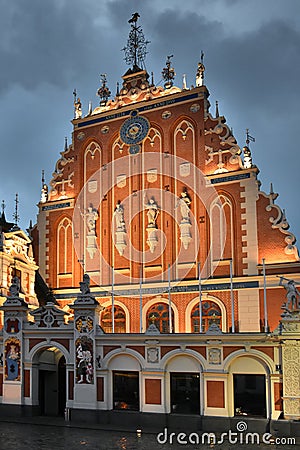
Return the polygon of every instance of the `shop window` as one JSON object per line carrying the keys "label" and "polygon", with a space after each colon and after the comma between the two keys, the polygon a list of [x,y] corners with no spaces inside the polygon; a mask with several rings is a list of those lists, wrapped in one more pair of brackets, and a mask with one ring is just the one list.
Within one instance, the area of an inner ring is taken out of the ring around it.
{"label": "shop window", "polygon": [[[126,331],[126,319],[124,310],[119,306],[115,306],[114,309],[114,332],[117,333],[125,333]],[[112,306],[107,306],[103,311],[101,317],[101,326],[104,332],[107,333],[112,333]]]}
{"label": "shop window", "polygon": [[245,374],[233,374],[234,390],[234,408],[236,416],[259,416],[266,417],[266,384],[265,375]]}
{"label": "shop window", "polygon": [[[147,313],[147,328],[148,328],[150,324],[154,324],[160,332],[161,333],[169,333],[169,305],[165,303],[156,303],[150,307]],[[174,333],[174,314],[172,310],[172,330]]]}
{"label": "shop window", "polygon": [[[222,330],[221,317],[221,310],[219,306],[215,302],[207,300],[203,300],[202,303],[202,332],[206,332],[211,325],[216,324]],[[191,314],[191,329],[193,333],[199,333],[200,329],[200,321],[199,306],[198,302],[193,308]]]}
{"label": "shop window", "polygon": [[132,371],[113,371],[113,408],[119,410],[128,410],[139,411],[139,373]]}
{"label": "shop window", "polygon": [[170,373],[171,393],[171,413],[190,414],[200,414],[200,375],[196,373]]}

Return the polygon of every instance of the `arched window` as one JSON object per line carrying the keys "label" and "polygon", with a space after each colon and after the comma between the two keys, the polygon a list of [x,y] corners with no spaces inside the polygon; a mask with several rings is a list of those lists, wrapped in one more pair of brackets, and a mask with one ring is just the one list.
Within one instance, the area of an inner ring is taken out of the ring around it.
{"label": "arched window", "polygon": [[[168,304],[164,303],[156,303],[149,308],[147,314],[147,328],[153,323],[161,333],[169,333],[169,308]],[[172,310],[172,330],[174,333],[174,314]]]}
{"label": "arched window", "polygon": [[73,268],[73,257],[72,234],[72,224],[70,219],[64,217],[59,224],[57,230],[57,255],[58,259],[57,264],[58,274],[72,274]]}
{"label": "arched window", "polygon": [[[125,333],[126,331],[126,319],[124,309],[117,305],[115,306],[114,307],[114,332],[117,333]],[[102,312],[100,324],[105,333],[112,333],[112,306],[108,306]]]}
{"label": "arched window", "polygon": [[233,220],[233,210],[231,201],[225,195],[219,195],[215,202],[211,206],[210,212],[211,224],[212,262],[215,261],[234,258],[234,248],[233,243],[234,243]]}
{"label": "arched window", "polygon": [[[202,332],[206,332],[211,325],[216,324],[222,330],[222,325],[221,321],[222,317],[220,308],[215,302],[208,300],[203,300],[202,303]],[[191,329],[193,333],[199,333],[200,329],[200,321],[199,306],[198,302],[193,308],[191,314]]]}

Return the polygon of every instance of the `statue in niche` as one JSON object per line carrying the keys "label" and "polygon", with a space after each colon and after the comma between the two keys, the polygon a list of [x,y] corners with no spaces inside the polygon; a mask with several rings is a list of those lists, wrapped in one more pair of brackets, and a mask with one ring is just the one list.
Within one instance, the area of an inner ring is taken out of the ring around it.
{"label": "statue in niche", "polygon": [[117,231],[125,231],[124,211],[124,209],[120,201],[118,201],[114,213],[114,219],[115,217]]}
{"label": "statue in niche", "polygon": [[186,190],[185,190],[181,193],[181,197],[179,198],[175,208],[180,207],[180,210],[183,222],[189,222],[190,220],[189,215],[190,217],[190,208],[191,200]]}
{"label": "statue in niche", "polygon": [[77,98],[77,101],[76,99],[74,103],[75,113],[75,119],[80,119],[82,116],[82,106],[80,98]]}
{"label": "statue in niche", "polygon": [[90,205],[87,210],[86,217],[86,222],[88,230],[88,235],[91,236],[95,236],[96,234],[96,220],[99,218],[97,210],[91,205]]}
{"label": "statue in niche", "polygon": [[20,281],[18,277],[16,276],[14,276],[12,280],[12,283],[9,289],[10,295],[12,297],[19,297],[20,289]]}
{"label": "statue in niche", "polygon": [[[284,287],[286,290],[286,297],[287,301],[283,304],[282,309],[284,309],[287,311],[292,311],[299,310],[300,306],[300,301],[296,299],[298,298],[299,300],[300,294],[300,293],[296,287],[295,284],[294,280],[290,280],[280,276],[280,280],[279,285]],[[287,282],[283,284],[283,280],[287,280]]]}
{"label": "statue in niche", "polygon": [[[156,202],[155,201],[154,197],[151,197],[146,204],[145,202],[144,205],[147,210],[148,223],[148,227],[152,228],[156,228],[156,220],[158,216],[159,212],[158,206]],[[145,196],[144,199],[146,196],[145,194]]]}

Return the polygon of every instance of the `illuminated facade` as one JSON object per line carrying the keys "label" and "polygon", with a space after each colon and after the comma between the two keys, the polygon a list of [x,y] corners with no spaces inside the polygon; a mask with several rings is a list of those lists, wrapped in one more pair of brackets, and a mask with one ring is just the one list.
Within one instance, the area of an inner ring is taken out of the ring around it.
{"label": "illuminated facade", "polygon": [[[174,425],[181,414],[190,414],[192,423],[198,427],[204,426],[205,418],[230,418],[241,415],[277,420],[283,412],[285,419],[300,419],[299,379],[292,382],[284,368],[300,363],[300,334],[298,310],[299,255],[284,213],[275,202],[277,194],[262,192],[248,142],[243,149],[239,147],[224,117],[210,112],[209,93],[204,83],[204,64],[199,62],[194,87],[174,87],[170,57],[164,70],[165,87],[155,86],[130,46],[130,38],[127,50],[133,59],[114,100],[109,100],[110,93],[104,76],[99,90],[100,106],[83,116],[80,99],[75,98],[72,143],[66,146],[57,162],[50,189],[43,185],[37,224],[33,232],[36,258],[41,275],[53,290],[57,304],[49,303],[33,311],[34,322],[27,324],[25,305],[6,303],[3,308],[8,319],[16,307],[22,310],[22,339],[18,338],[24,371],[18,366],[19,378],[10,380],[4,369],[1,402],[25,405],[37,412],[54,415],[66,407],[72,418],[82,420],[82,410],[88,411],[86,420],[115,423],[122,421],[159,426],[169,418]],[[56,399],[49,400],[48,385],[55,389],[59,384],[66,386]],[[4,345],[13,333],[3,329],[4,367],[9,350]],[[13,382],[21,386],[18,400],[11,398]],[[287,294],[295,288],[295,298],[282,309]],[[131,26],[131,34],[141,32],[134,19]],[[127,410],[136,412],[126,416]]]}

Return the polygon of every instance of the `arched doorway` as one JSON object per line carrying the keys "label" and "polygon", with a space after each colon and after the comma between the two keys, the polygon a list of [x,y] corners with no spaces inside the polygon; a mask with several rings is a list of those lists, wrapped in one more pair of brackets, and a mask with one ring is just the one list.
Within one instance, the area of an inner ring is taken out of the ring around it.
{"label": "arched doorway", "polygon": [[60,350],[54,347],[44,349],[37,355],[38,383],[38,399],[39,411],[41,415],[52,416],[63,416],[66,404],[66,361],[65,357]]}

